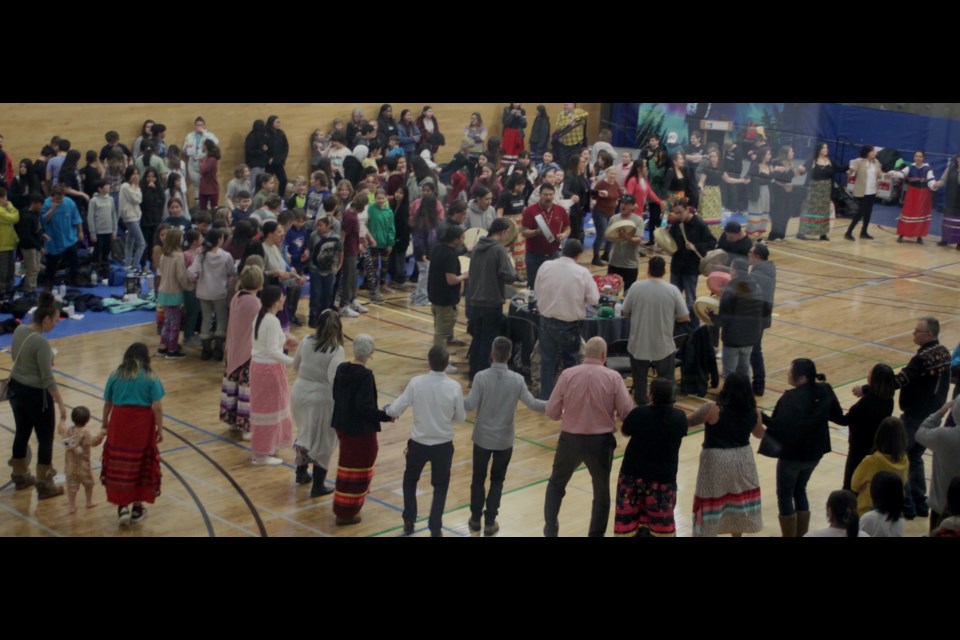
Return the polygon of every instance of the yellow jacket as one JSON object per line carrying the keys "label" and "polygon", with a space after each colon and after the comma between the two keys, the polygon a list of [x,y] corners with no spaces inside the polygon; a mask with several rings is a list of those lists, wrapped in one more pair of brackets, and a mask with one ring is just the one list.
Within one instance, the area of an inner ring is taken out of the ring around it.
{"label": "yellow jacket", "polygon": [[851,482],[851,490],[858,495],[858,512],[861,517],[873,508],[870,486],[873,478],[879,472],[886,471],[897,474],[906,486],[909,469],[909,458],[904,454],[899,462],[894,462],[888,455],[878,452],[874,452],[863,459],[854,472]]}
{"label": "yellow jacket", "polygon": [[5,207],[0,205],[0,252],[11,251],[16,250],[19,240],[14,225],[18,223],[20,219],[20,213],[12,204],[8,202]]}

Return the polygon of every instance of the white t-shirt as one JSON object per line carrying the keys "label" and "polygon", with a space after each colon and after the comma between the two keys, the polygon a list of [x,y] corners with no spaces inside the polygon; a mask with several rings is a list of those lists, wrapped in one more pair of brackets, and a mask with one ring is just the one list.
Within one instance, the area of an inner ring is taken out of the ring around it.
{"label": "white t-shirt", "polygon": [[871,537],[903,537],[904,531],[904,520],[902,517],[894,522],[887,519],[887,515],[875,510],[871,510],[862,516],[860,520],[860,527],[862,532],[866,532]]}

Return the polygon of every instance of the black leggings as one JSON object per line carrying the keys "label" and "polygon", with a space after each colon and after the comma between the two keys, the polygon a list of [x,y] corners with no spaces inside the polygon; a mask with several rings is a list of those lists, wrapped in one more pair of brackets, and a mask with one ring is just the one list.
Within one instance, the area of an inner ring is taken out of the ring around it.
{"label": "black leggings", "polygon": [[25,458],[27,454],[27,447],[31,433],[36,430],[38,442],[37,464],[48,465],[52,464],[55,420],[55,403],[48,391],[24,385],[11,379],[9,388],[10,392],[10,400],[16,426],[12,457],[16,459]]}
{"label": "black leggings", "polygon": [[847,235],[851,235],[859,222],[863,220],[863,226],[861,231],[861,235],[866,234],[871,220],[873,207],[876,201],[876,195],[868,195],[856,199],[858,204],[857,212],[854,217],[847,231]]}
{"label": "black leggings", "polygon": [[648,223],[649,233],[649,242],[654,242],[654,233],[656,229],[660,227],[661,221],[661,206],[651,201],[649,204],[649,219]]}

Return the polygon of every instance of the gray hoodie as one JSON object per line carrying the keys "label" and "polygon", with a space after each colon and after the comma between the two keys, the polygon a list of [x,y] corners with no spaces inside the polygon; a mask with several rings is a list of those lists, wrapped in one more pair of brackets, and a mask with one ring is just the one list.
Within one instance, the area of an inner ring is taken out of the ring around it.
{"label": "gray hoodie", "polygon": [[506,298],[505,285],[514,282],[516,278],[516,273],[510,262],[506,249],[497,241],[488,237],[480,238],[474,250],[470,265],[466,296],[467,302],[471,307],[502,307]]}
{"label": "gray hoodie", "polygon": [[115,234],[117,231],[117,221],[118,215],[114,200],[110,195],[102,196],[97,192],[91,200],[88,206],[88,226],[91,233],[95,235],[108,234]]}
{"label": "gray hoodie", "polygon": [[471,199],[468,204],[467,217],[465,224],[465,229],[478,228],[485,230],[489,228],[496,216],[496,212],[493,206],[489,206],[486,210],[482,210],[477,203],[475,199]]}
{"label": "gray hoodie", "polygon": [[229,278],[236,275],[236,267],[233,257],[221,248],[217,253],[205,252],[200,253],[194,261],[188,271],[190,278],[196,282],[196,297],[201,300],[217,300],[226,298]]}

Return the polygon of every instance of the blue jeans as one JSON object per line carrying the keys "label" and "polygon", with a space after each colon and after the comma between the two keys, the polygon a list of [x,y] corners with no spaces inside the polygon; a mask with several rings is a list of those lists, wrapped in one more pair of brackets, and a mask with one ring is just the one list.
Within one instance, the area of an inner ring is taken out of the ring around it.
{"label": "blue jeans", "polygon": [[724,345],[722,349],[722,357],[723,377],[726,377],[735,372],[750,378],[750,366],[751,356],[754,346],[740,347],[732,347]]}
{"label": "blue jeans", "polygon": [[126,266],[140,267],[140,262],[146,248],[146,244],[139,221],[127,221],[126,224],[127,229],[125,238]]}
{"label": "blue jeans", "polygon": [[609,219],[601,213],[595,212],[591,214],[595,227],[596,233],[593,246],[593,254],[595,259],[599,257],[601,253],[608,250],[608,243],[605,238],[605,233],[609,223]]}
{"label": "blue jeans", "polygon": [[908,515],[912,515],[928,511],[925,473],[923,455],[927,449],[915,441],[915,435],[922,420],[904,414],[900,416],[907,432],[907,454],[909,461],[909,469],[908,482],[905,488],[905,495],[903,512]]}
{"label": "blue jeans", "polygon": [[559,252],[546,256],[539,255],[528,252],[525,257],[526,265],[528,288],[532,290],[535,288],[535,280],[540,267],[546,262],[555,259],[559,256]]}
{"label": "blue jeans", "polygon": [[322,275],[315,269],[310,269],[310,279],[309,316],[308,323],[311,328],[315,327],[319,320],[319,317],[324,310],[332,308],[335,294],[335,283],[336,277],[334,273]]}
{"label": "blue jeans", "polygon": [[541,360],[540,399],[548,400],[555,386],[556,376],[557,357],[560,356],[564,369],[576,366],[578,357],[581,339],[579,328],[579,322],[565,322],[542,316],[540,316],[540,356]]}
{"label": "blue jeans", "polygon": [[790,516],[797,512],[809,512],[810,508],[807,497],[806,488],[814,470],[820,461],[793,461],[780,459],[777,463],[776,474],[778,507],[780,516]]}
{"label": "blue jeans", "polygon": [[670,278],[670,283],[674,285],[680,290],[684,297],[690,317],[691,322],[693,329],[699,328],[700,322],[693,310],[695,301],[697,296],[697,289],[698,275],[680,275],[671,273]]}

